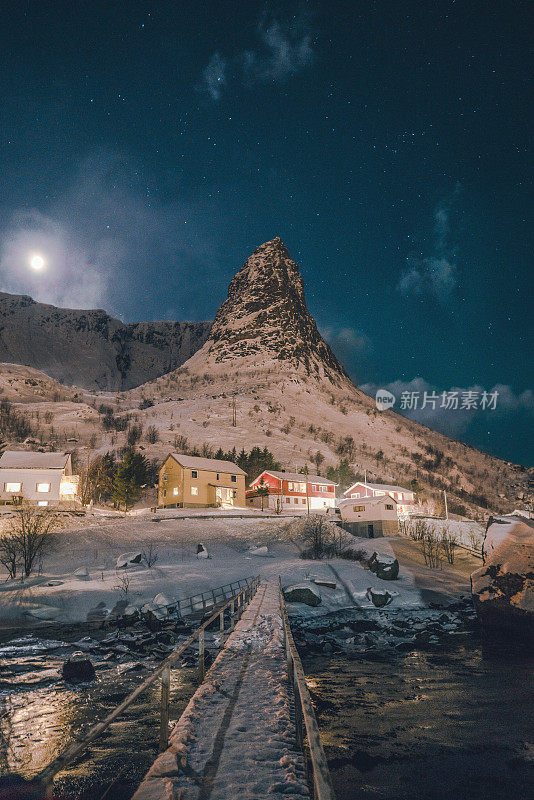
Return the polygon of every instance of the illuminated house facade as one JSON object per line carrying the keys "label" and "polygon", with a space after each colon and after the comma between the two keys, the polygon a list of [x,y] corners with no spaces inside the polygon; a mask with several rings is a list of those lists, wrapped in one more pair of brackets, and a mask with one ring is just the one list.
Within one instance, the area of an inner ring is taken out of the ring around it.
{"label": "illuminated house facade", "polygon": [[358,481],[348,488],[344,493],[347,498],[356,500],[371,497],[379,497],[388,496],[395,499],[398,515],[403,515],[415,512],[415,493],[400,486],[381,484],[374,484]]}
{"label": "illuminated house facade", "polygon": [[[335,506],[335,483],[321,476],[265,470],[252,482],[246,494],[247,498],[247,506],[251,506],[261,508],[263,499],[263,508],[280,511],[296,512],[319,511]],[[261,495],[261,486],[265,494],[262,499]]]}
{"label": "illuminated house facade", "polygon": [[0,458],[0,502],[17,504],[25,502],[42,507],[55,507],[71,504],[77,500],[78,484],[79,477],[72,474],[72,462],[70,453],[50,452],[5,451]]}
{"label": "illuminated house facade", "polygon": [[229,507],[233,506],[245,507],[245,472],[233,462],[204,458],[173,453],[168,455],[159,473],[158,498],[158,506],[162,508],[191,507]]}

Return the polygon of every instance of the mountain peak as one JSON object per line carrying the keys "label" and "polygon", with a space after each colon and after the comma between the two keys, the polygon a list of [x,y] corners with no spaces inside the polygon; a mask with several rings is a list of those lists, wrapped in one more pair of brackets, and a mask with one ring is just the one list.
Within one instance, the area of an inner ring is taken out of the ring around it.
{"label": "mountain peak", "polygon": [[304,366],[308,374],[325,375],[333,380],[347,376],[343,368],[319,333],[317,326],[306,305],[303,280],[297,264],[292,260],[286,247],[279,236],[256,248],[231,281],[227,298],[218,310],[209,338],[201,352],[218,362],[249,356],[262,356],[266,359],[272,358],[288,362],[294,367]]}

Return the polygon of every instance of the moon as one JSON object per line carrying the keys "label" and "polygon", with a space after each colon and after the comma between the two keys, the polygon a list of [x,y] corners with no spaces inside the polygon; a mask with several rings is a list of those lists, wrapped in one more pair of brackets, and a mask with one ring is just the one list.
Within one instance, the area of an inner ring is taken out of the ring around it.
{"label": "moon", "polygon": [[37,271],[41,271],[46,265],[45,259],[39,254],[33,254],[30,259],[30,265],[33,270]]}

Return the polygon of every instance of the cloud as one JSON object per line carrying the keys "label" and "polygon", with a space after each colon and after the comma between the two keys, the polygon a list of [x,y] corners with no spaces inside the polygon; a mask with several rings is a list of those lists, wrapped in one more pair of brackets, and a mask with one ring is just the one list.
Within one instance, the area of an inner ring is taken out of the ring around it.
{"label": "cloud", "polygon": [[450,198],[445,202],[437,206],[434,212],[433,253],[425,257],[415,257],[411,256],[407,258],[407,269],[403,272],[396,288],[405,295],[432,295],[441,300],[449,299],[457,283],[457,270],[456,253],[450,244],[450,217],[451,209],[459,194],[460,188],[458,184]]}
{"label": "cloud", "polygon": [[[200,211],[179,200],[163,202],[153,198],[137,167],[124,155],[108,152],[99,152],[81,160],[65,184],[64,192],[44,208],[14,209],[8,221],[0,230],[0,291],[18,294],[28,294],[39,301],[61,306],[81,308],[104,307],[114,313],[136,314],[135,303],[145,316],[143,294],[156,299],[160,286],[165,286],[166,297],[173,289],[178,297],[186,296],[194,310],[199,275],[208,272],[213,260],[213,250],[209,236],[210,222]],[[46,268],[38,272],[30,268],[29,261],[32,253],[40,253],[46,261]],[[160,282],[155,280],[159,268],[164,274]]]}
{"label": "cloud", "polygon": [[257,43],[254,48],[236,52],[226,58],[215,52],[202,72],[202,80],[197,88],[209,95],[212,100],[218,101],[230,81],[247,86],[260,82],[283,82],[310,65],[314,61],[313,36],[308,15],[304,13],[296,14],[284,19],[276,12],[268,10],[262,15],[256,29]]}
{"label": "cloud", "polygon": [[208,93],[213,100],[218,101],[222,95],[227,79],[227,61],[216,51],[211,58],[208,64],[203,71],[202,76],[201,88]]}

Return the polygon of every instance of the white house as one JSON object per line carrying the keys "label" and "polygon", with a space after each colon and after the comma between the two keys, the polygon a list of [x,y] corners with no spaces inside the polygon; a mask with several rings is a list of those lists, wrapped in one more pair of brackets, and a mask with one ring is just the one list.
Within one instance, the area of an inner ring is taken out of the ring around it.
{"label": "white house", "polygon": [[397,501],[388,495],[382,495],[373,497],[369,496],[359,499],[348,498],[340,501],[339,505],[343,527],[355,536],[373,538],[384,536],[394,535],[398,533],[398,518]]}
{"label": "white house", "polygon": [[78,484],[78,476],[72,475],[72,465],[70,453],[51,452],[6,451],[0,456],[0,501],[16,503],[24,501],[43,507],[56,507],[76,500]]}
{"label": "white house", "polygon": [[374,497],[389,496],[396,501],[398,515],[403,515],[413,513],[415,509],[415,493],[412,491],[399,486],[383,484],[373,484],[361,481],[357,481],[344,492],[345,496],[350,499],[362,499],[368,497]]}

